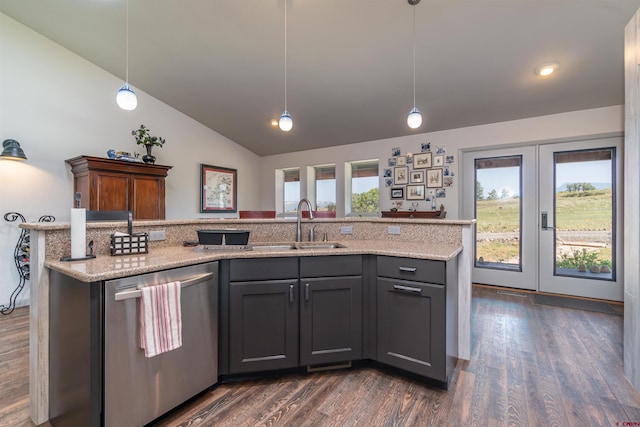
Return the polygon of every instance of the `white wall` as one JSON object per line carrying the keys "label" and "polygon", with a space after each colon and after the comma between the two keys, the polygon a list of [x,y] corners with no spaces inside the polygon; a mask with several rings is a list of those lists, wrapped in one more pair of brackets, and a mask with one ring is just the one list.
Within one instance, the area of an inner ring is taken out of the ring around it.
{"label": "white wall", "polygon": [[[167,142],[163,148],[155,147],[153,152],[159,164],[173,166],[166,181],[166,214],[168,219],[185,219],[214,215],[199,213],[199,167],[201,163],[238,169],[238,206],[243,209],[258,209],[258,156],[136,88],[139,104],[135,111],[120,110],[115,103],[116,90],[123,84],[121,80],[0,13],[0,140],[13,139],[19,141],[28,158],[27,162],[14,162],[0,159],[0,304],[8,304],[10,294],[19,280],[11,258],[19,232],[16,223],[5,222],[1,217],[7,212],[18,211],[31,223],[44,214],[53,214],[58,222],[68,221],[73,197],[73,177],[65,160],[80,155],[105,157],[108,149],[144,152],[136,143],[130,132],[141,124],[147,125],[153,134],[165,137]],[[22,306],[27,302],[28,292],[25,288],[18,301]]]}
{"label": "white wall", "polygon": [[[274,169],[293,167],[301,167],[301,189],[307,188],[306,175],[302,172],[310,166],[335,163],[338,186],[338,216],[344,213],[344,208],[340,203],[340,195],[344,194],[344,163],[351,161],[378,158],[380,162],[380,171],[386,167],[392,148],[399,147],[402,154],[420,152],[421,143],[431,142],[432,151],[436,145],[446,147],[446,155],[456,155],[456,162],[451,168],[455,174],[454,187],[448,188],[446,198],[437,200],[438,206],[444,203],[448,218],[459,218],[460,172],[458,168],[462,150],[539,142],[548,142],[588,138],[594,136],[615,134],[620,135],[624,129],[624,109],[622,105],[602,108],[565,113],[492,124],[372,141],[355,144],[269,156],[262,159],[261,168],[262,178],[261,209],[273,209],[275,205]],[[380,193],[380,210],[388,210],[391,206],[387,188],[381,180]],[[432,208],[422,201],[418,210],[428,210]]]}

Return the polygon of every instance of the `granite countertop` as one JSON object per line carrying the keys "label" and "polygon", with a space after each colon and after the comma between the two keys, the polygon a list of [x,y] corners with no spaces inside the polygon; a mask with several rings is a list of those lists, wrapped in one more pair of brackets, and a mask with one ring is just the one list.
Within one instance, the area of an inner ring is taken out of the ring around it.
{"label": "granite countertop", "polygon": [[[262,249],[257,245],[251,250],[204,250],[192,247],[177,246],[152,249],[149,254],[109,256],[105,255],[86,261],[63,262],[58,260],[45,260],[45,267],[58,271],[83,282],[91,282],[107,280],[209,262],[222,259],[303,256],[314,256],[363,254],[397,256],[446,261],[453,259],[461,252],[462,247],[442,245],[432,246],[426,243],[404,242],[397,242],[385,240],[350,240],[326,243],[337,243],[344,246],[339,248],[285,249],[280,250]],[[268,243],[262,242],[258,245],[292,245],[293,242]],[[315,242],[318,244],[326,242]]]}

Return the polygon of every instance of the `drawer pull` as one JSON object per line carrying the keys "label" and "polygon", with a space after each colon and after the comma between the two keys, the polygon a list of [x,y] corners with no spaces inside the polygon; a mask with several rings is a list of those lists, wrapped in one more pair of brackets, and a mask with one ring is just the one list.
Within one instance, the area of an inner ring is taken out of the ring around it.
{"label": "drawer pull", "polygon": [[394,290],[400,291],[403,292],[407,292],[421,294],[422,290],[421,288],[418,288],[400,285],[393,285]]}
{"label": "drawer pull", "polygon": [[289,288],[289,302],[292,303],[294,302],[294,286],[292,283]]}
{"label": "drawer pull", "polygon": [[406,267],[400,266],[399,269],[402,272],[411,272],[413,273],[417,271],[417,268],[415,267]]}

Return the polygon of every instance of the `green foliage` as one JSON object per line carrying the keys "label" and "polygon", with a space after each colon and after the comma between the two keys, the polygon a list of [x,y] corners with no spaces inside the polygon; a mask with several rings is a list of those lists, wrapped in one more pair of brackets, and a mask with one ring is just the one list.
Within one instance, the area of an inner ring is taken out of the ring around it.
{"label": "green foliage", "polygon": [[378,211],[379,191],[377,187],[363,193],[354,193],[352,196],[351,213],[374,213]]}
{"label": "green foliage", "polygon": [[501,195],[500,198],[504,199],[509,197],[509,191],[505,188],[506,189],[502,189]]}
{"label": "green foliage", "polygon": [[570,192],[575,192],[592,191],[597,189],[590,183],[584,182],[583,182],[581,183],[570,183],[566,185],[567,191]]}
{"label": "green foliage", "polygon": [[476,181],[476,200],[484,200],[484,191],[483,187],[479,181]]}
{"label": "green foliage", "polygon": [[328,204],[327,207],[327,211],[336,211],[336,205],[334,204]]}
{"label": "green foliage", "polygon": [[489,193],[487,199],[490,200],[494,200],[498,199],[498,194],[496,190],[494,189],[492,189]]}
{"label": "green foliage", "polygon": [[133,130],[132,133],[136,140],[136,144],[141,145],[153,145],[157,146],[162,147],[165,142],[165,138],[150,135],[150,130],[146,126],[142,124],[138,130]]}
{"label": "green foliage", "polygon": [[575,250],[573,251],[572,255],[565,254],[561,254],[560,259],[556,261],[556,266],[562,268],[577,268],[581,265],[588,267],[592,265],[597,264],[598,254],[597,252],[591,252],[584,248],[583,247],[581,251]]}

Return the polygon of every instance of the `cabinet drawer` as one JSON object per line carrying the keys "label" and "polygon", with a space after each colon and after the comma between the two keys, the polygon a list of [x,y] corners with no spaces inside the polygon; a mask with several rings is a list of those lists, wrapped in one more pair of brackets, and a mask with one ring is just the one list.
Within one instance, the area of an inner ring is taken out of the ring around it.
{"label": "cabinet drawer", "polygon": [[347,276],[362,275],[362,257],[359,255],[351,255],[339,256],[326,256],[304,257],[300,257],[300,276],[305,278]]}
{"label": "cabinet drawer", "polygon": [[446,284],[446,267],[444,261],[427,260],[395,257],[377,256],[377,274],[378,276],[423,282],[442,284]]}
{"label": "cabinet drawer", "polygon": [[287,257],[285,258],[263,258],[241,259],[234,259],[230,260],[230,281],[234,282],[243,281],[258,281],[267,280],[294,279],[298,278],[298,257]]}

